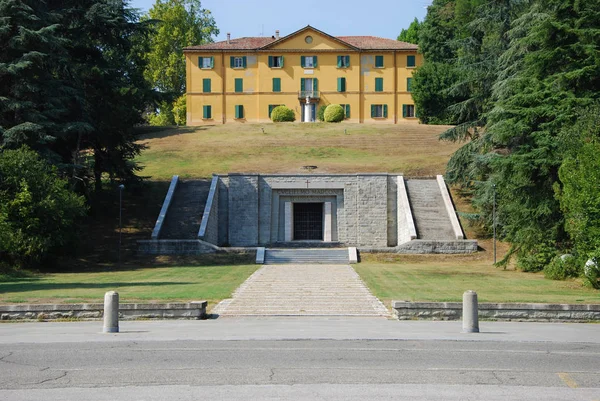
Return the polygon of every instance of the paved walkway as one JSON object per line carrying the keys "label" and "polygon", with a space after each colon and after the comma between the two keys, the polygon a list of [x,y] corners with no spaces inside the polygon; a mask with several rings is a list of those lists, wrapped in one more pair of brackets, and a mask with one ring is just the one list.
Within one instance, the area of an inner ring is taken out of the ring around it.
{"label": "paved walkway", "polygon": [[210,312],[222,316],[389,316],[389,312],[379,300],[373,296],[352,267],[348,265],[266,265],[257,271],[236,290],[232,299],[224,300]]}

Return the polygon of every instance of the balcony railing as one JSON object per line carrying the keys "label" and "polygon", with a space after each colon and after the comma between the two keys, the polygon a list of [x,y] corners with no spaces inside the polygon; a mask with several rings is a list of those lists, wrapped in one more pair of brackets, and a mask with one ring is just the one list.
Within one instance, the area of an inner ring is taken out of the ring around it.
{"label": "balcony railing", "polygon": [[319,91],[311,90],[307,90],[309,91],[299,91],[299,99],[306,99],[307,97],[309,98],[316,99],[320,98],[319,93]]}

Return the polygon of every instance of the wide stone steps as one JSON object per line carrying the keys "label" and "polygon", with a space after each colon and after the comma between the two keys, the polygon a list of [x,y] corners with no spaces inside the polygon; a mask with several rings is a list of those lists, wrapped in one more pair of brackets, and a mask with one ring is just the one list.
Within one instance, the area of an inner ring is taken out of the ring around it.
{"label": "wide stone steps", "polygon": [[201,221],[210,188],[210,181],[204,180],[179,181],[170,206],[167,213],[159,239],[197,239]]}
{"label": "wide stone steps", "polygon": [[388,316],[389,312],[378,299],[374,297],[351,266],[334,264],[328,265],[267,265],[258,270],[235,291],[232,298],[221,302],[210,313],[226,316]]}
{"label": "wide stone steps", "polygon": [[344,248],[342,249],[266,249],[264,264],[349,264],[348,248]]}
{"label": "wide stone steps", "polygon": [[455,240],[454,232],[437,181],[433,179],[408,179],[406,182],[406,187],[417,232],[417,238],[425,240]]}

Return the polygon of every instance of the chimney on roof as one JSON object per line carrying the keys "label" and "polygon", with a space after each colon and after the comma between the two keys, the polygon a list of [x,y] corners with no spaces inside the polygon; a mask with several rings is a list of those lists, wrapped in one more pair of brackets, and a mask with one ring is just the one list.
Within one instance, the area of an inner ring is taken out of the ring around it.
{"label": "chimney on roof", "polygon": [[275,39],[278,40],[279,40],[280,36],[280,32],[281,31],[277,30],[275,32]]}
{"label": "chimney on roof", "polygon": [[227,44],[230,44],[231,42],[231,34],[229,33],[227,33]]}

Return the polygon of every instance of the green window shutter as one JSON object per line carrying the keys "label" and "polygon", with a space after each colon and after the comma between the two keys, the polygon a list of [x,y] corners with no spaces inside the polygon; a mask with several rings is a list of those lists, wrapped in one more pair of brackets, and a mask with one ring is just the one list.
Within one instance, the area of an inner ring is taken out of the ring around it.
{"label": "green window shutter", "polygon": [[343,78],[338,77],[337,82],[337,90],[338,92],[342,92],[342,80]]}
{"label": "green window shutter", "polygon": [[408,56],[407,57],[407,67],[415,67],[416,65],[416,57],[414,55],[410,55]]}
{"label": "green window shutter", "polygon": [[341,77],[339,78],[338,79],[338,92],[345,92],[346,90],[346,79],[345,77]]}
{"label": "green window shutter", "polygon": [[306,62],[306,58],[305,56],[301,56],[301,67],[303,67],[304,69]]}
{"label": "green window shutter", "polygon": [[371,116],[372,118],[375,117],[376,113],[376,107],[375,105],[371,105]]}
{"label": "green window shutter", "polygon": [[203,108],[203,118],[206,119],[210,119],[212,118],[211,113],[211,106],[209,105],[204,105]]}
{"label": "green window shutter", "polygon": [[243,105],[236,105],[235,108],[235,117],[236,119],[240,119],[244,118],[244,114]]}
{"label": "green window shutter", "polygon": [[313,89],[314,91],[318,91],[318,80],[317,78],[313,78]]}
{"label": "green window shutter", "polygon": [[407,116],[407,106],[408,105],[404,104],[402,106],[402,114],[403,118],[406,118]]}
{"label": "green window shutter", "polygon": [[350,104],[346,104],[345,107],[345,116],[346,118],[350,118]]}
{"label": "green window shutter", "polygon": [[346,62],[346,67],[349,67],[350,65],[350,56],[348,55],[349,56],[345,56]]}
{"label": "green window shutter", "polygon": [[407,90],[408,92],[412,92],[412,83],[413,79],[411,78],[407,78]]}
{"label": "green window shutter", "polygon": [[340,68],[342,67],[342,58],[345,56],[337,56],[337,67]]}
{"label": "green window shutter", "polygon": [[210,59],[210,68],[213,69],[214,67],[214,57],[211,56]]}
{"label": "green window shutter", "polygon": [[379,68],[384,67],[384,56],[380,55],[379,56],[375,56],[375,67]]}
{"label": "green window shutter", "polygon": [[301,91],[305,91],[305,86],[306,88],[305,82],[305,78],[301,78],[300,89]]}
{"label": "green window shutter", "polygon": [[276,105],[269,105],[269,118],[271,118],[272,111],[278,106]]}
{"label": "green window shutter", "polygon": [[202,68],[203,62],[203,57],[198,57],[198,68]]}
{"label": "green window shutter", "polygon": [[313,56],[313,66],[316,67],[318,66],[318,58],[317,56]]}
{"label": "green window shutter", "polygon": [[273,78],[273,92],[281,92],[281,79],[279,78]]}
{"label": "green window shutter", "polygon": [[388,107],[386,103],[384,106],[383,104],[383,117],[386,118],[388,117]]}
{"label": "green window shutter", "polygon": [[375,78],[375,91],[378,92],[382,92],[383,90],[383,78]]}
{"label": "green window shutter", "polygon": [[235,78],[235,92],[243,92],[243,78]]}
{"label": "green window shutter", "polygon": [[230,67],[233,68],[234,68],[235,64],[235,58],[234,56],[230,56]]}
{"label": "green window shutter", "polygon": [[281,57],[281,63],[280,67],[283,68],[284,66],[284,58],[283,56],[279,56]]}
{"label": "green window shutter", "polygon": [[273,66],[273,56],[268,56],[268,66],[272,68]]}
{"label": "green window shutter", "polygon": [[211,91],[211,80],[210,78],[207,78],[203,79],[203,92],[206,93],[210,93]]}
{"label": "green window shutter", "polygon": [[242,64],[243,68],[247,68],[247,56],[243,56],[242,59]]}

